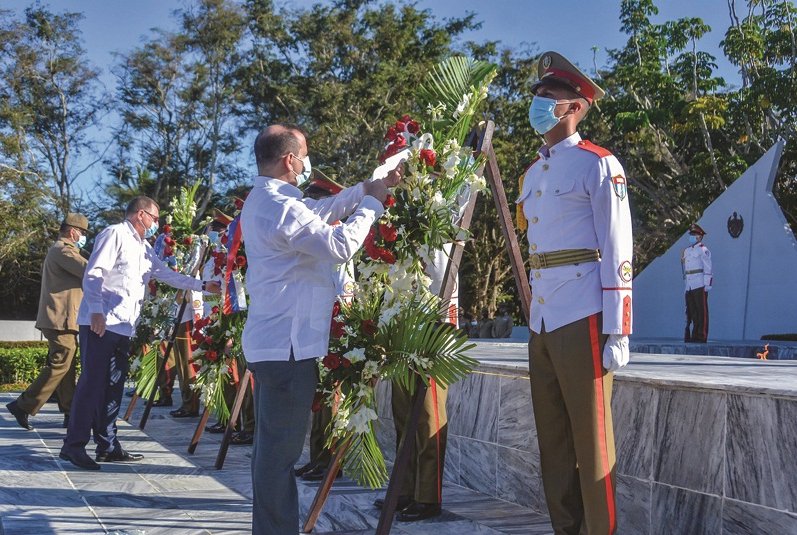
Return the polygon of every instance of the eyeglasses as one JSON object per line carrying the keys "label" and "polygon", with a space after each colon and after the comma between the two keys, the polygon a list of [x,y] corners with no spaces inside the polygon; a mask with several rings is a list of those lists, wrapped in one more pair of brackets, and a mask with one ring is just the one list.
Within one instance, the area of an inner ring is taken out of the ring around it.
{"label": "eyeglasses", "polygon": [[153,221],[157,223],[159,221],[159,217],[155,215],[154,215],[147,211],[142,209],[141,211],[142,211],[148,215],[153,219]]}

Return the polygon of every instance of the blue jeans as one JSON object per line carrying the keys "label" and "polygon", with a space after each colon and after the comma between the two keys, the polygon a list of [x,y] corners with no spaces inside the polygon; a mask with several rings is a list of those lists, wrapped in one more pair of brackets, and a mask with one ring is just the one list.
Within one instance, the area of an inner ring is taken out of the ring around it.
{"label": "blue jeans", "polygon": [[120,408],[125,380],[127,375],[130,338],[107,330],[101,338],[88,327],[82,324],[79,328],[79,338],[82,370],[76,388],[72,404],[68,429],[63,448],[64,452],[75,452],[84,450],[93,432],[97,454],[109,453],[121,447],[117,437],[116,421]]}
{"label": "blue jeans", "polygon": [[290,361],[266,361],[249,363],[249,368],[255,376],[254,400],[256,424],[251,466],[252,470],[253,505],[253,535],[296,535],[299,529],[298,493],[293,468],[300,458],[309,425],[312,403],[317,384],[317,368],[316,359],[295,361],[292,356]]}

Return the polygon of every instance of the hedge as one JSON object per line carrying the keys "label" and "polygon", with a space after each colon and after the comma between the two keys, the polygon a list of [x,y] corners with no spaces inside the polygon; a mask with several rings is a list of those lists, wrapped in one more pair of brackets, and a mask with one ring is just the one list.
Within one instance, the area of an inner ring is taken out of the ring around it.
{"label": "hedge", "polygon": [[0,384],[15,383],[31,383],[37,376],[41,368],[46,362],[48,352],[47,343],[32,347],[28,346],[16,347],[6,347],[7,342],[0,345]]}
{"label": "hedge", "polygon": [[45,339],[45,341],[0,341],[0,350],[15,348],[35,348],[42,349],[40,348],[48,349],[48,343]]}
{"label": "hedge", "polygon": [[790,333],[788,334],[766,334],[761,337],[762,340],[783,341],[797,341],[797,333]]}

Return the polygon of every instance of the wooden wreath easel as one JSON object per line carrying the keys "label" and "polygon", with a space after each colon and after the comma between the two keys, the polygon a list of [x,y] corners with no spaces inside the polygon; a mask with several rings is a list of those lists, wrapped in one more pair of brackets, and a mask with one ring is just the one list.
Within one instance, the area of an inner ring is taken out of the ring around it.
{"label": "wooden wreath easel", "polygon": [[[485,165],[478,174],[485,177],[494,198],[502,231],[507,244],[512,270],[520,296],[523,313],[528,322],[530,307],[531,293],[511,214],[492,143],[495,124],[489,120],[483,128],[472,131],[467,144],[473,148],[476,155],[484,155]],[[423,381],[419,377],[413,400],[410,416],[396,456],[379,522],[376,531],[376,535],[386,535],[390,532],[400,490],[400,481],[407,469],[415,448],[415,436],[427,389]],[[343,457],[348,447],[348,441],[336,449],[329,469],[316,494],[303,527],[303,533],[310,533],[314,528],[340,469]],[[443,303],[449,304],[464,251],[464,243],[458,242],[453,245],[440,293]],[[468,202],[460,223],[462,229],[469,230],[477,198],[475,193]]]}

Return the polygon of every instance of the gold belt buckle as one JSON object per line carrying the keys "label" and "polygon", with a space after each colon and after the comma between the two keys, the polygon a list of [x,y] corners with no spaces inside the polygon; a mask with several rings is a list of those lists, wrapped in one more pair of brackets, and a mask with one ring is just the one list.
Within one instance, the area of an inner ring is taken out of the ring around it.
{"label": "gold belt buckle", "polygon": [[531,268],[537,270],[537,269],[541,269],[542,265],[542,258],[540,254],[538,253],[534,253],[530,255],[530,262]]}

